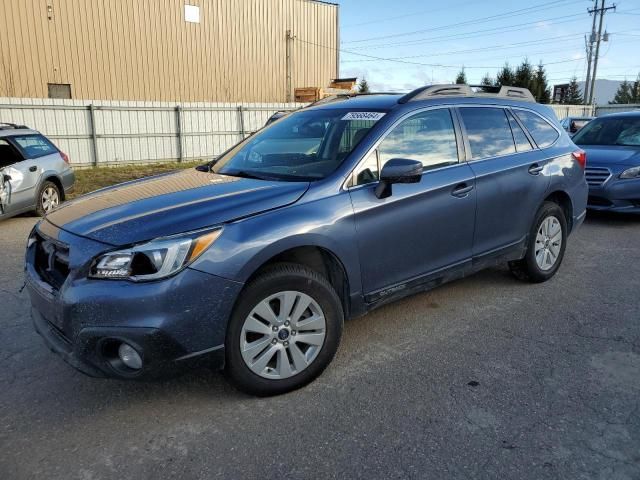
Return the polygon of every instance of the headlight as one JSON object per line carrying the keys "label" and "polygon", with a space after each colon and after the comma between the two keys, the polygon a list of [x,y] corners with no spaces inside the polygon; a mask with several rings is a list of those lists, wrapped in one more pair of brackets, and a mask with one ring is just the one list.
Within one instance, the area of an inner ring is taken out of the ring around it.
{"label": "headlight", "polygon": [[198,258],[221,234],[222,229],[218,228],[214,230],[201,231],[169,237],[160,238],[131,248],[102,254],[95,259],[91,268],[89,277],[103,279],[124,279],[134,281],[144,281],[165,278],[181,270]]}
{"label": "headlight", "polygon": [[630,168],[624,171],[620,174],[620,178],[623,179],[628,179],[639,178],[640,176],[640,166]]}

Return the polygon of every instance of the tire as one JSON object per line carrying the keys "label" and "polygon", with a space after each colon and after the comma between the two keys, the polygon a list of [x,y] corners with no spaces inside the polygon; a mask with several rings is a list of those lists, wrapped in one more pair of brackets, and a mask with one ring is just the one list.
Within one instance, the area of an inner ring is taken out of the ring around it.
{"label": "tire", "polygon": [[[265,396],[282,394],[304,386],[320,375],[332,360],[339,345],[343,327],[344,315],[340,299],[326,278],[316,272],[298,264],[283,263],[271,267],[248,284],[242,292],[232,314],[227,331],[225,345],[225,374],[237,388],[252,395]],[[288,308],[289,315],[281,314],[281,308]]]}
{"label": "tire", "polygon": [[[567,238],[567,223],[563,209],[554,202],[545,202],[537,213],[529,235],[527,251],[523,259],[509,262],[509,267],[511,271],[518,279],[534,283],[544,282],[553,277],[561,265],[565,250]],[[557,244],[558,226],[559,226],[560,240]]]}
{"label": "tire", "polygon": [[38,215],[43,217],[62,202],[63,198],[59,188],[56,184],[50,181],[44,181],[40,188],[36,200],[36,212]]}

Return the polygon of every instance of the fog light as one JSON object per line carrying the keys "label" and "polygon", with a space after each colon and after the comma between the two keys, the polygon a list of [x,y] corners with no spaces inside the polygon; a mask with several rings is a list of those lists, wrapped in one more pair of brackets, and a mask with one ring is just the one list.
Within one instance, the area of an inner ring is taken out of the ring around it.
{"label": "fog light", "polygon": [[139,370],[142,366],[142,360],[140,356],[136,350],[132,347],[126,343],[122,343],[119,347],[118,352],[119,357],[122,362],[128,367],[132,369]]}

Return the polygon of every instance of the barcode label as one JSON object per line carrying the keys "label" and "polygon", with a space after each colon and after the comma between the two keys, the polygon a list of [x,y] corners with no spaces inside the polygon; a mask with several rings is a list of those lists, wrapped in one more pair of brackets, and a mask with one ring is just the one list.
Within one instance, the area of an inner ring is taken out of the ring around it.
{"label": "barcode label", "polygon": [[340,120],[365,120],[378,121],[386,114],[381,112],[349,112]]}

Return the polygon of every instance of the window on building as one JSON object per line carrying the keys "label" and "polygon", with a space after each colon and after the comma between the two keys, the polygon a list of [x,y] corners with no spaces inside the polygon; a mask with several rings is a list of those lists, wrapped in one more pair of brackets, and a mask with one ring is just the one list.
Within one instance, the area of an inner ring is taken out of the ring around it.
{"label": "window on building", "polygon": [[553,144],[559,136],[559,134],[556,129],[540,116],[532,112],[524,110],[513,110],[518,118],[524,125],[530,133],[534,140],[540,148],[545,148]]}
{"label": "window on building", "polygon": [[185,21],[191,23],[200,23],[200,6],[190,5],[184,5]]}
{"label": "window on building", "polygon": [[56,99],[71,99],[72,97],[71,88],[71,84],[62,84],[48,83],[48,97]]}
{"label": "window on building", "polygon": [[381,168],[389,160],[395,158],[402,158],[421,161],[425,170],[447,165],[458,163],[457,146],[454,126],[449,109],[437,109],[419,113],[401,122],[389,133],[379,146],[379,152]]}
{"label": "window on building", "polygon": [[506,114],[503,109],[499,108],[473,107],[475,108],[461,108],[460,110],[466,130],[471,152],[472,159],[474,160],[510,154],[516,152],[514,141]]}

